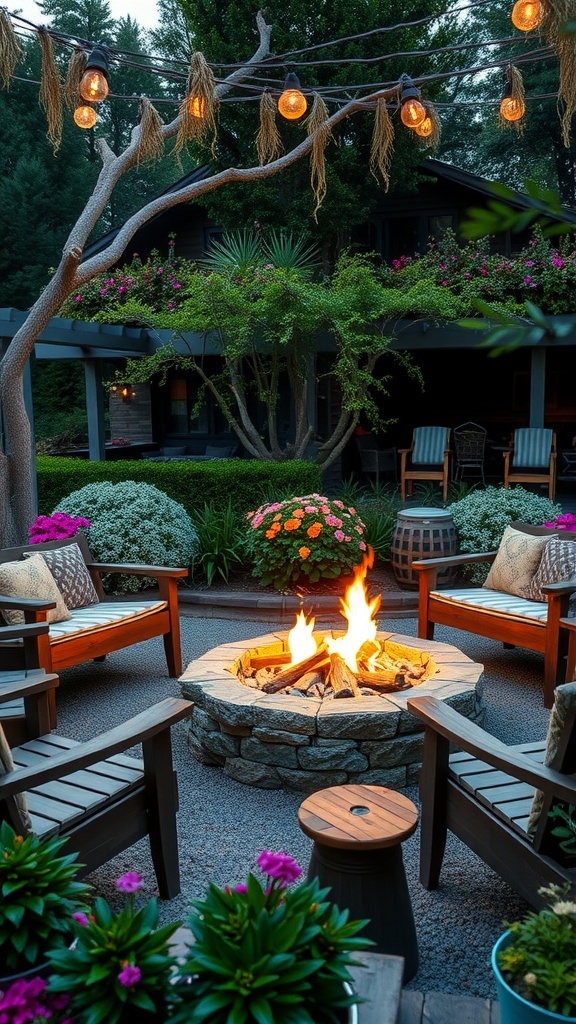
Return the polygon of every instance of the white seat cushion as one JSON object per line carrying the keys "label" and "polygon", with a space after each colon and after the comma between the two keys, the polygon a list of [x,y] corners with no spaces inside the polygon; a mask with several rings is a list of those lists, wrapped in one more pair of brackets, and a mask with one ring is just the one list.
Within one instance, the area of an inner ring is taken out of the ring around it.
{"label": "white seat cushion", "polygon": [[[547,619],[548,603],[530,600],[502,592],[481,587],[475,588],[451,589],[431,592],[435,600],[450,603],[457,603],[473,607],[488,614],[492,613],[508,616],[515,619],[522,619],[527,618],[545,623]],[[67,626],[67,622],[58,625]]]}
{"label": "white seat cushion", "polygon": [[129,618],[145,617],[167,607],[167,603],[163,601],[110,601],[73,609],[70,613],[70,620],[50,624],[49,635],[51,642],[58,642],[80,632],[90,633],[104,626],[108,626]]}

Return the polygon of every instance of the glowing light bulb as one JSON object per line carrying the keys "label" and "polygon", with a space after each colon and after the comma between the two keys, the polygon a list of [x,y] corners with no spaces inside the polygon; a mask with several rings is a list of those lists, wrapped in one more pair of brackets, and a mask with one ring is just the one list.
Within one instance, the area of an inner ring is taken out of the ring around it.
{"label": "glowing light bulb", "polygon": [[424,137],[428,137],[432,133],[433,127],[432,119],[427,115],[422,122],[414,129],[417,135]]}
{"label": "glowing light bulb", "polygon": [[401,119],[405,126],[414,129],[420,126],[426,117],[426,110],[420,101],[414,98],[410,98],[402,103],[401,112]]}
{"label": "glowing light bulb", "polygon": [[284,90],[278,100],[278,109],[280,114],[288,120],[295,120],[301,117],[305,112],[308,106],[306,99],[300,89],[300,83],[298,78],[293,72],[287,74],[284,86]]}
{"label": "glowing light bulb", "polygon": [[103,71],[95,68],[88,68],[81,79],[79,91],[82,98],[88,101],[99,102],[107,98],[109,88],[107,78]]}
{"label": "glowing light bulb", "polygon": [[188,110],[191,115],[198,118],[203,118],[204,114],[204,98],[196,96],[192,96],[189,101],[188,106]]}
{"label": "glowing light bulb", "polygon": [[77,126],[83,129],[88,129],[93,128],[97,120],[97,115],[95,110],[90,106],[81,105],[76,108],[74,112],[73,119]]}
{"label": "glowing light bulb", "polygon": [[502,99],[500,107],[500,115],[506,120],[513,122],[519,120],[524,116],[525,110],[525,105],[523,101],[514,98],[510,96]]}
{"label": "glowing light bulb", "polygon": [[527,32],[540,26],[544,18],[544,9],[540,0],[517,0],[513,8],[511,19],[515,27],[522,31]]}

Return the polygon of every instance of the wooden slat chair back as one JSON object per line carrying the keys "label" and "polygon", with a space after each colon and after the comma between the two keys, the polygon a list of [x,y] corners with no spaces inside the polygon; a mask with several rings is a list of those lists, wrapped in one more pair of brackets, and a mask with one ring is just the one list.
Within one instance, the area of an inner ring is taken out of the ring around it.
{"label": "wooden slat chair back", "polygon": [[425,696],[408,699],[408,710],[424,723],[425,731],[423,760],[420,780],[421,812],[420,880],[426,889],[435,889],[439,882],[448,831],[452,832],[486,863],[513,889],[537,909],[547,902],[537,891],[545,885],[567,883],[576,888],[576,859],[564,857],[552,830],[557,824],[547,813],[554,804],[576,806],[576,681],[557,687],[547,740],[508,746],[486,732],[437,698]]}
{"label": "wooden slat chair back", "polygon": [[[38,731],[46,721],[48,696],[58,685],[58,676],[32,670],[26,679],[0,683],[0,714],[2,704],[25,694],[29,705],[34,701],[38,709],[28,722],[29,739],[11,750],[14,767],[0,775],[0,820],[7,820],[19,831],[29,831],[28,822],[17,799],[24,793],[33,833],[46,837],[57,834],[68,838],[67,850],[78,853],[79,876],[89,873],[144,837],[148,836],[160,897],[168,899],[180,893],[180,881],[176,819],[178,804],[176,776],[172,764],[171,727],[189,716],[193,707],[190,701],[174,697],[166,698],[123,724],[85,742],[77,742],[51,732],[42,734]],[[123,753],[138,744],[142,744],[142,760]]]}
{"label": "wooden slat chair back", "polygon": [[556,482],[556,436],[553,430],[546,428],[532,428],[520,428],[514,431],[511,451],[504,452],[504,487],[508,488],[511,483],[547,483],[549,497],[553,500],[555,496]]}
{"label": "wooden slat chair back", "polygon": [[414,481],[437,480],[442,482],[443,501],[447,500],[449,477],[450,443],[450,428],[438,426],[421,426],[414,428],[411,447],[407,449],[400,449],[401,461],[400,473],[401,477],[401,499],[404,504],[406,498],[406,494],[411,495]]}

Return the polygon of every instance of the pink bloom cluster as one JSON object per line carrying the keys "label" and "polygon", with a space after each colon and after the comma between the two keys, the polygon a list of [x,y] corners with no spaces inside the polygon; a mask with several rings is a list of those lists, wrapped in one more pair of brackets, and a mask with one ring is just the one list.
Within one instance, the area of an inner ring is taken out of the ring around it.
{"label": "pink bloom cluster", "polygon": [[29,529],[29,538],[31,544],[63,539],[75,536],[80,529],[89,529],[91,525],[90,521],[83,517],[75,517],[65,513],[57,511],[50,516],[39,515]]}
{"label": "pink bloom cluster", "polygon": [[295,860],[284,852],[274,853],[268,850],[263,850],[257,858],[257,863],[261,870],[272,879],[276,880],[279,883],[278,888],[284,888],[299,878],[302,874],[302,870]]}
{"label": "pink bloom cluster", "polygon": [[560,530],[572,531],[576,531],[576,514],[570,513],[564,513],[557,516],[554,520],[544,523],[543,526],[548,528],[552,528]]}
{"label": "pink bloom cluster", "polygon": [[[47,983],[42,977],[37,976],[28,980],[21,978],[16,981],[4,992],[0,992],[0,1024],[29,1024],[41,1018],[49,1019],[54,1017],[54,1013],[65,1009],[70,1001],[67,995],[45,994]],[[62,1024],[73,1024],[71,1018],[59,1018]]]}

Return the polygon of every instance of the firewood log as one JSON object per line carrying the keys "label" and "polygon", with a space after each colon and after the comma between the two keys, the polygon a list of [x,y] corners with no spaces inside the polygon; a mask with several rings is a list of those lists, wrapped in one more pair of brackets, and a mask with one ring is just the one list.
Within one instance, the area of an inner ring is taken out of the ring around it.
{"label": "firewood log", "polygon": [[349,668],[343,658],[337,653],[330,654],[330,667],[328,677],[328,681],[337,696],[340,691],[347,689],[350,690],[355,697],[361,697],[356,676]]}
{"label": "firewood log", "polygon": [[328,663],[329,657],[327,651],[326,645],[322,644],[318,648],[316,652],[308,658],[303,660],[295,665],[288,667],[279,671],[270,682],[263,687],[263,691],[267,693],[274,693],[291,686],[295,684],[300,677],[310,671],[314,671],[319,668]]}

